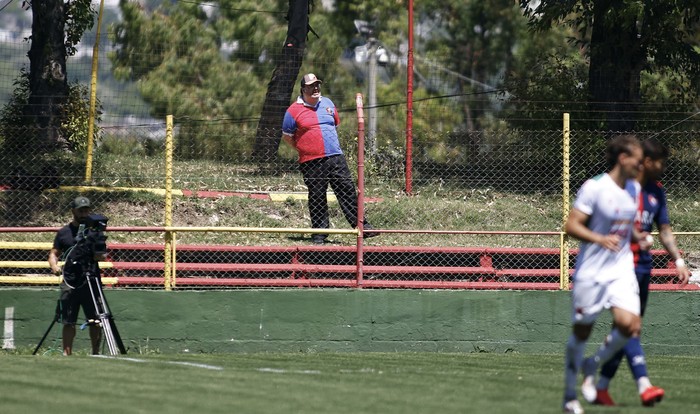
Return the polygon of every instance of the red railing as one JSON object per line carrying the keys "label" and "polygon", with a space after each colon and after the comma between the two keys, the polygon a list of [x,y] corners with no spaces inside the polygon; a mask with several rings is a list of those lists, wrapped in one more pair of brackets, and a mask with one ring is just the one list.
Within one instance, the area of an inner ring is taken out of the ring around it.
{"label": "red railing", "polygon": [[[409,288],[414,289],[497,289],[560,290],[562,269],[554,264],[559,264],[560,249],[546,248],[393,246],[365,246],[360,243],[356,246],[249,246],[177,244],[173,245],[171,288],[280,287]],[[165,244],[110,243],[107,262],[102,263],[105,285],[117,287],[166,287]],[[50,275],[46,256],[51,243],[2,242],[0,246],[0,284],[10,285],[57,283],[58,279]],[[698,285],[678,286],[675,282],[675,265],[665,250],[653,250],[656,266],[652,272],[652,290],[696,290]],[[176,229],[161,227],[114,227],[109,232],[164,232]],[[33,232],[54,233],[57,228],[0,228],[0,232]],[[579,251],[571,248],[568,253],[572,263]],[[360,253],[364,259],[362,263],[356,259]]]}

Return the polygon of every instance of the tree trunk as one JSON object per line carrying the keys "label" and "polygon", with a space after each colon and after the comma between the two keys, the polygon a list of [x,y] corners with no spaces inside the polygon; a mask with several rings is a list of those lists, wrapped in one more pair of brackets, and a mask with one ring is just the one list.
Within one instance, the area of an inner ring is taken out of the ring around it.
{"label": "tree trunk", "polygon": [[45,0],[32,2],[33,17],[31,47],[28,55],[30,62],[29,85],[30,92],[27,109],[27,114],[34,119],[37,129],[34,143],[35,149],[41,152],[47,152],[60,148],[67,148],[67,141],[62,137],[59,131],[62,107],[68,98],[69,89],[66,72],[65,23],[64,0]]}
{"label": "tree trunk", "polygon": [[276,159],[281,137],[281,130],[283,118],[290,101],[303,59],[303,54],[305,46],[305,41],[309,26],[308,18],[309,4],[308,0],[289,0],[289,6],[288,19],[289,23],[286,40],[282,52],[282,58],[278,60],[267,90],[266,96],[256,134],[253,156],[255,160],[262,164]]}
{"label": "tree trunk", "polygon": [[636,125],[638,104],[641,100],[640,91],[640,76],[645,62],[645,58],[638,35],[636,20],[637,16],[626,16],[609,1],[596,1],[595,5],[590,48],[589,85],[590,107],[596,116],[600,116],[604,121],[603,127],[612,132],[627,132],[634,131]]}
{"label": "tree trunk", "polygon": [[290,102],[290,98],[301,66],[303,49],[285,45],[282,52],[282,58],[278,61],[267,90],[266,96],[257,130],[253,155],[258,162],[270,162],[276,158],[280,143],[282,122],[287,108]]}

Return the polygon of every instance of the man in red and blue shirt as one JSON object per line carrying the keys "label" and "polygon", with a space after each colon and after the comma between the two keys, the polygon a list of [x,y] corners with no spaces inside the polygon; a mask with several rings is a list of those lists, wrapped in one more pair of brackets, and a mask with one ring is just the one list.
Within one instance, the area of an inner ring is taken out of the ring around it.
{"label": "man in red and blue shirt", "polygon": [[[357,211],[357,193],[344,155],[341,149],[336,128],[340,123],[339,114],[333,102],[328,98],[322,96],[320,91],[322,82],[312,72],[301,78],[301,94],[293,104],[289,106],[285,114],[282,128],[284,140],[298,151],[300,167],[308,192],[308,203],[311,219],[312,228],[330,228],[326,193],[329,184],[334,192],[346,219],[354,229],[358,224]],[[312,239],[315,244],[324,244],[328,234],[313,234]],[[374,237],[379,233],[366,231],[373,228],[363,219],[364,237]]]}
{"label": "man in red and blue shirt", "polygon": [[[652,263],[652,256],[649,250],[653,243],[653,237],[649,234],[656,223],[661,242],[675,262],[678,278],[681,284],[686,284],[691,274],[677,247],[668,216],[665,191],[658,180],[664,172],[669,150],[654,138],[642,142],[644,155],[642,168],[637,179],[643,189],[637,196],[637,212],[635,216],[635,227],[644,237],[638,242],[633,242],[631,247],[634,254],[635,270],[639,284],[641,313],[643,317],[648,298]],[[601,375],[597,384],[597,396],[594,403],[602,405],[615,405],[608,392],[608,387],[620,364],[623,356],[627,358],[628,364],[637,383],[638,391],[643,405],[650,406],[661,400],[665,393],[663,389],[652,385],[648,377],[645,355],[639,337],[631,337],[622,350],[606,363],[601,370]]]}

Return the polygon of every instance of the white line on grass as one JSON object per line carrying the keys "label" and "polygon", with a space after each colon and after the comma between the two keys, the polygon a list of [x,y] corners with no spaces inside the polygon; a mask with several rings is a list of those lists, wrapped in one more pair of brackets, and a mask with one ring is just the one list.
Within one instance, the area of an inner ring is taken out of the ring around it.
{"label": "white line on grass", "polygon": [[370,373],[371,374],[377,373],[378,374],[383,374],[383,371],[379,370],[375,370],[374,368],[363,368],[354,370],[348,369],[342,369],[338,372],[345,374],[353,374],[357,373],[364,374]]}
{"label": "white line on grass", "polygon": [[206,369],[215,370],[221,370],[225,369],[223,367],[204,364],[187,362],[183,361],[167,361],[167,363],[179,365],[189,366]]}
{"label": "white line on grass", "polygon": [[321,374],[321,371],[315,370],[291,370],[272,368],[258,368],[255,370],[259,372],[272,373],[285,374],[289,373],[290,374],[310,374],[314,375],[317,374]]}
{"label": "white line on grass", "polygon": [[4,332],[3,349],[15,349],[14,340],[14,307],[6,307],[5,309]]}
{"label": "white line on grass", "polygon": [[119,360],[142,363],[153,362],[159,362],[169,364],[188,366],[192,367],[212,370],[216,370],[220,371],[225,369],[223,367],[211,365],[181,361],[171,361],[149,360],[142,359],[129,357],[119,357],[104,355],[93,355],[93,357],[108,359]]}

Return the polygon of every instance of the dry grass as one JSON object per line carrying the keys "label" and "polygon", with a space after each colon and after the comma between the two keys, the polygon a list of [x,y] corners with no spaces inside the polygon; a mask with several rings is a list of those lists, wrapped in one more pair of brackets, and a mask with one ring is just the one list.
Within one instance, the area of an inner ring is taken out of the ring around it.
{"label": "dry grass", "polygon": [[[403,192],[403,178],[379,178],[375,176],[366,184],[365,197],[381,201],[366,203],[366,216],[375,228],[400,230],[558,232],[562,223],[562,202],[559,194],[509,193],[486,188],[466,188],[458,182],[415,182],[413,195],[409,196]],[[306,201],[289,198],[284,203],[236,196],[207,198],[177,196],[173,198],[173,226],[305,228],[311,226]],[[292,160],[274,170],[263,171],[255,165],[208,161],[176,161],[173,185],[175,189],[235,191],[246,193],[289,192],[305,193],[305,185]],[[143,192],[87,192],[94,202],[95,210],[110,217],[110,227],[164,226],[165,205],[163,196]],[[4,226],[60,226],[70,219],[66,207],[75,193],[51,192],[35,193],[27,192],[23,194],[0,194],[6,209]],[[392,245],[535,247],[559,247],[558,236],[513,235],[390,234],[368,240],[369,244]],[[162,188],[164,171],[162,157],[112,155],[101,157],[94,177],[101,177],[96,184],[108,187]],[[309,234],[209,233],[178,234],[179,242],[192,243],[272,245],[307,244]],[[669,209],[676,231],[700,231],[700,204],[694,196],[669,196]],[[128,242],[159,242],[163,240],[163,233],[112,233],[109,240]],[[349,227],[336,203],[330,203],[331,228],[345,229]],[[21,241],[51,240],[51,234],[3,234],[3,239]],[[700,237],[679,237],[681,248],[687,251],[700,251]],[[337,244],[355,244],[354,237],[347,235],[336,235],[331,237]]]}

